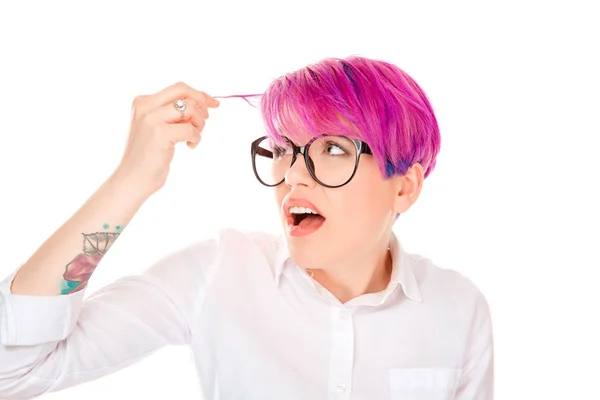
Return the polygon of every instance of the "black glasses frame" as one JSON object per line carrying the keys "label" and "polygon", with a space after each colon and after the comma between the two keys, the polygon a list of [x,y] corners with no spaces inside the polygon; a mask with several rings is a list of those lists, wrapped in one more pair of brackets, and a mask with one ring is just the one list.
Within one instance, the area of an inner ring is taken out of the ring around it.
{"label": "black glasses frame", "polygon": [[[288,140],[293,149],[293,153],[290,165],[288,169],[292,167],[297,158],[297,154],[302,154],[308,171],[313,179],[319,184],[325,187],[332,188],[337,188],[348,184],[353,178],[357,170],[361,154],[373,155],[370,147],[364,142],[360,140],[346,137],[347,136],[338,136],[350,140],[354,143],[356,151],[355,165],[352,173],[347,181],[339,185],[328,185],[320,181],[316,176],[314,169],[314,164],[309,155],[310,144],[323,136],[316,136],[303,146],[298,146]],[[251,143],[251,153],[253,170],[256,177],[261,184],[268,187],[274,187],[279,185],[285,181],[285,175],[278,183],[272,184],[268,184],[261,179],[256,168],[256,156],[259,155],[273,159],[273,153],[259,146],[263,140],[268,140],[268,136],[264,136],[257,139]],[[323,135],[326,136],[337,136],[335,135]]]}

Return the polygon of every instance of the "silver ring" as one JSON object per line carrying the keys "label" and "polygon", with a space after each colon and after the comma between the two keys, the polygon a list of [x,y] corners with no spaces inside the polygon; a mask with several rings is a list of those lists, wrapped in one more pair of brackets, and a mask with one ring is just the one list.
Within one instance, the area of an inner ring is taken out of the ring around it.
{"label": "silver ring", "polygon": [[177,99],[173,104],[175,109],[181,113],[181,119],[185,118],[184,117],[184,114],[187,107],[187,106],[186,102],[182,99]]}

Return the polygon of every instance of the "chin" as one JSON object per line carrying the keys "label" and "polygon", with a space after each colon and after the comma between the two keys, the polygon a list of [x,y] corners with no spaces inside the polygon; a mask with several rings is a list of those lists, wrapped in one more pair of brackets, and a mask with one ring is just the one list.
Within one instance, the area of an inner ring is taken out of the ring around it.
{"label": "chin", "polygon": [[292,238],[288,237],[287,242],[289,253],[294,263],[303,268],[318,269],[326,269],[329,264],[330,266],[334,258],[332,246],[328,246],[324,241],[315,242],[307,240],[297,240],[297,238]]}
{"label": "chin", "polygon": [[319,248],[315,248],[315,244],[311,245],[308,241],[299,241],[295,238],[286,237],[290,256],[294,262],[294,263],[303,268],[316,268],[323,264],[323,255]]}
{"label": "chin", "polygon": [[297,265],[305,268],[320,269],[331,263],[332,256],[334,252],[334,248],[339,246],[338,239],[331,243],[332,234],[327,231],[327,223],[322,223],[317,227],[313,226],[308,228],[298,229],[291,224],[289,220],[285,220],[282,225],[290,256]]}
{"label": "chin", "polygon": [[320,269],[323,262],[322,258],[315,254],[309,254],[309,252],[298,249],[294,249],[290,248],[290,256],[294,263],[303,268],[316,269]]}

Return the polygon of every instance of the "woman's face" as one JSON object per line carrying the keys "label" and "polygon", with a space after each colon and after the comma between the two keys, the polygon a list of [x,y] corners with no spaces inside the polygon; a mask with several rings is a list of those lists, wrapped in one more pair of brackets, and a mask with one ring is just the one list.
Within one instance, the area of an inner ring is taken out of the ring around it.
{"label": "woman's face", "polygon": [[[417,164],[405,176],[383,177],[375,160],[371,155],[361,154],[357,170],[352,180],[344,186],[337,188],[328,188],[320,185],[310,176],[303,158],[299,155],[296,161],[286,174],[284,183],[276,187],[276,198],[291,257],[299,265],[305,268],[325,269],[329,266],[345,263],[353,259],[366,256],[371,252],[387,245],[389,234],[397,214],[405,212],[414,202],[420,191],[422,180],[422,167]],[[294,213],[306,213],[305,207],[317,212],[321,216],[298,216],[294,217]]]}

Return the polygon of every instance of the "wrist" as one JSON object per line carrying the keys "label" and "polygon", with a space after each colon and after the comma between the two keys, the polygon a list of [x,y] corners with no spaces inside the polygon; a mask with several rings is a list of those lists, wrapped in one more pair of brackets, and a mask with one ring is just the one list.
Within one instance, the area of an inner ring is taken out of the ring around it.
{"label": "wrist", "polygon": [[139,183],[134,181],[118,171],[115,171],[107,180],[104,185],[103,189],[106,190],[109,196],[120,199],[124,203],[129,203],[138,208],[146,201],[151,194],[144,190]]}

